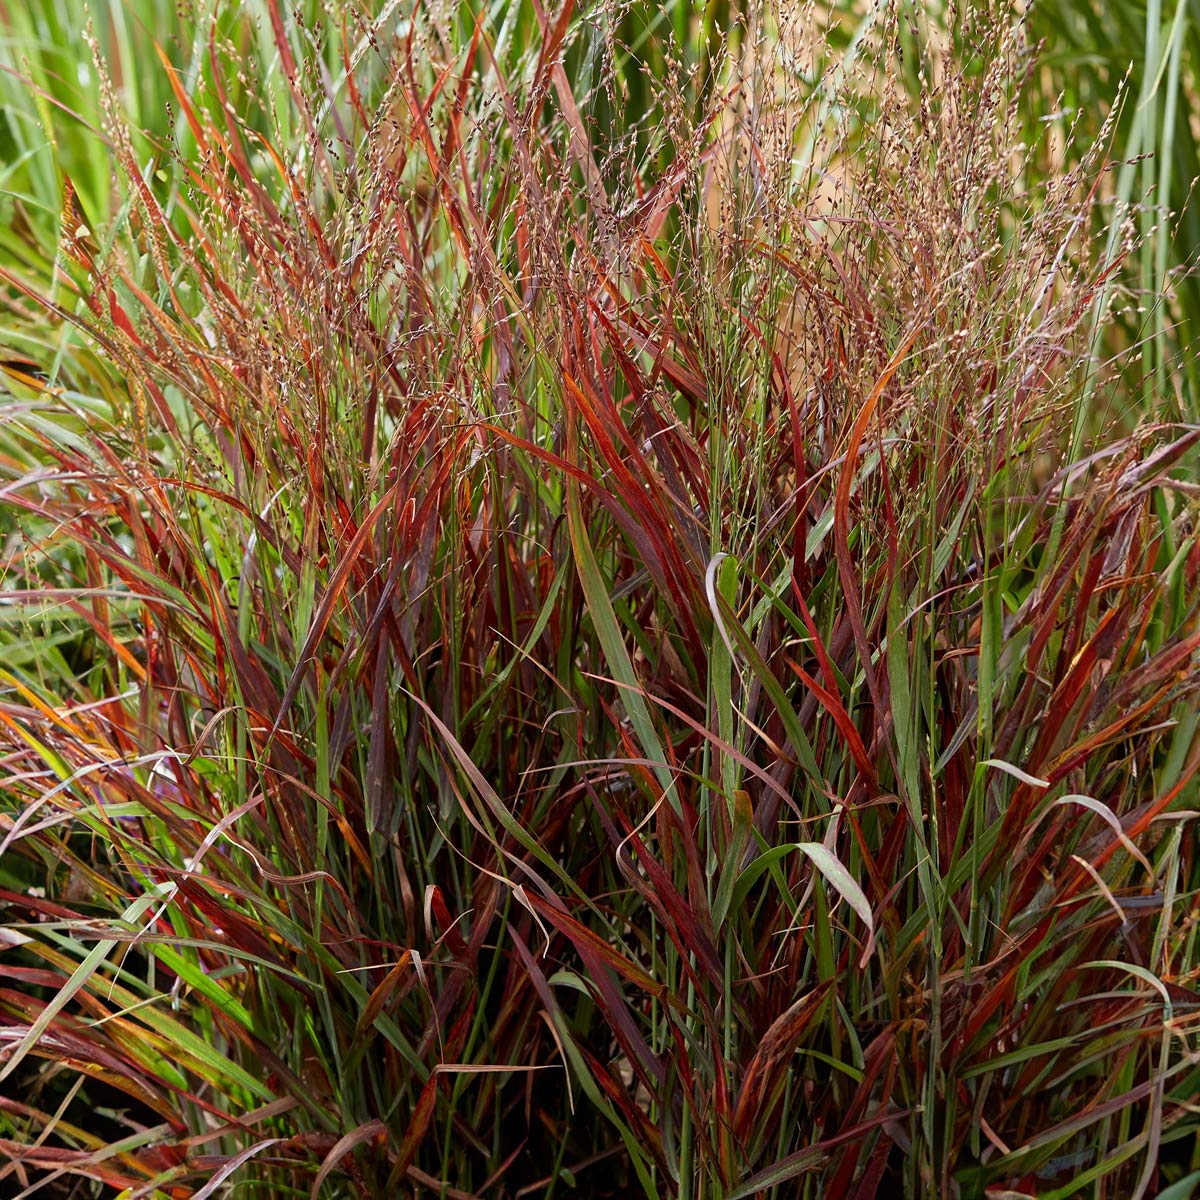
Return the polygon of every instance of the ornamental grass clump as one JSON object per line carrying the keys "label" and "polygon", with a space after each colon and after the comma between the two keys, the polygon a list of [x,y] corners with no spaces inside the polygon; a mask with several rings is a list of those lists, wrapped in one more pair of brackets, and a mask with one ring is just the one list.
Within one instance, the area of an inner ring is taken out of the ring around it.
{"label": "ornamental grass clump", "polygon": [[[1195,815],[1200,576],[1194,479],[1200,431],[1153,407],[1133,350],[1111,359],[1106,331],[1134,298],[1126,265],[1145,229],[1113,194],[1109,136],[1078,146],[1060,116],[1032,144],[1017,117],[1035,61],[1020,20],[967,12],[945,33],[899,12],[664,10],[674,24],[630,7],[318,6],[272,0],[177,18],[179,37],[159,49],[135,31],[93,33],[82,134],[49,77],[5,86],[10,137],[36,112],[71,151],[31,150],[1,243],[8,388],[0,431],[3,980],[0,985],[0,1174],[13,1195],[594,1197],[1152,1196],[1199,1168]],[[131,93],[165,99],[166,126],[138,125]],[[1134,396],[1144,406],[1132,430],[1110,423]]]}

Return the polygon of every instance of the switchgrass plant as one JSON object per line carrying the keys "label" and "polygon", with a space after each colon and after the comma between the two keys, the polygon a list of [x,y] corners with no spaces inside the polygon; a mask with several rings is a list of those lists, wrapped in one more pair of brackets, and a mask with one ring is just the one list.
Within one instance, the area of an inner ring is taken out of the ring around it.
{"label": "switchgrass plant", "polygon": [[[911,96],[912,29],[900,14],[752,11],[722,23],[679,8],[660,26],[633,9],[392,5],[327,13],[267,0],[181,18],[181,35],[119,85],[103,48],[94,55],[93,153],[112,165],[85,196],[56,158],[6,204],[44,214],[11,230],[1,271],[9,390],[0,427],[4,972],[0,988],[0,1172],[11,1195],[786,1197],[1186,1195],[1200,1169],[1197,946],[1197,442],[1150,393],[1134,432],[1096,431],[1095,405],[1122,397],[1127,375],[1095,353],[1141,236],[1107,200],[1107,137],[1052,174],[1039,173],[1017,116],[1034,63],[1021,21],[980,17],[972,39],[915,43],[920,89]],[[131,129],[130,87],[171,94],[167,129]],[[704,81],[672,82],[703,49]],[[50,105],[47,132],[75,120]],[[655,49],[629,46],[631,20]]]}

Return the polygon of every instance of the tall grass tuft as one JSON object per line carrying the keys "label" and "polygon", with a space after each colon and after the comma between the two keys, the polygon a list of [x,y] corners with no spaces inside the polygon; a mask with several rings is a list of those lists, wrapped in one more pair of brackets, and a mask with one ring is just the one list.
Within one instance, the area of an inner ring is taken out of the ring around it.
{"label": "tall grass tuft", "polygon": [[6,131],[28,148],[11,169],[1,267],[5,385],[0,424],[0,904],[0,1180],[11,1195],[593,1197],[1183,1196],[1200,1166],[1197,919],[1197,443],[1171,399],[1099,353],[1154,235],[1112,200],[1112,122],[1055,165],[1020,120],[1038,65],[1022,21],[978,13],[943,39],[898,12],[598,6],[315,5],[266,0],[183,15],[160,45],[143,28],[89,27],[86,87],[69,102],[31,50],[47,32],[0,8],[7,33],[30,48],[4,94]]}

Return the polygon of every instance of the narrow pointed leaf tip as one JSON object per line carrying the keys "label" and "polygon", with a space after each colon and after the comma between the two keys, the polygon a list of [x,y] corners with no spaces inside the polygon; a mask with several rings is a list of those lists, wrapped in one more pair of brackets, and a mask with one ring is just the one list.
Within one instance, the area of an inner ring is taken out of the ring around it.
{"label": "narrow pointed leaf tip", "polygon": [[868,935],[859,963],[860,967],[866,964],[874,948],[874,922],[871,907],[865,894],[844,865],[830,849],[821,843],[805,842],[795,844],[795,848],[809,858],[834,889],[850,906],[860,918],[866,927]]}

